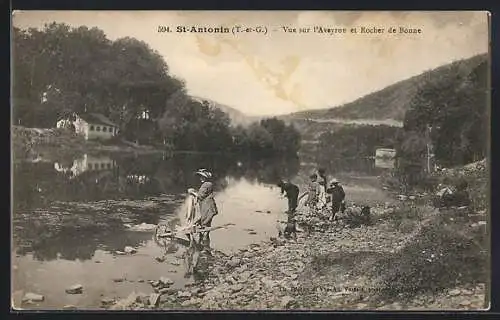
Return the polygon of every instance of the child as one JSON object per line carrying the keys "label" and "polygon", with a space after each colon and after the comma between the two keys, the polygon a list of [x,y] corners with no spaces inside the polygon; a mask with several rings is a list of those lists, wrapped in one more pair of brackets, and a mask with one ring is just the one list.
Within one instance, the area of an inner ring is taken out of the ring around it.
{"label": "child", "polygon": [[332,207],[332,211],[331,215],[330,220],[334,220],[336,215],[339,210],[343,212],[345,209],[345,205],[341,205],[344,203],[345,197],[345,192],[343,188],[339,183],[338,179],[333,179],[330,184],[330,186],[327,190],[328,193],[331,194]]}
{"label": "child", "polygon": [[327,186],[325,170],[321,168],[320,168],[317,175],[318,177],[319,191],[317,204],[317,208],[318,210],[322,210],[326,207],[327,203],[327,194],[326,190]]}
{"label": "child", "polygon": [[311,208],[315,208],[318,202],[318,200],[320,192],[320,186],[317,180],[318,180],[317,174],[312,174],[310,177],[310,181],[308,185],[308,190],[307,199],[305,205]]}

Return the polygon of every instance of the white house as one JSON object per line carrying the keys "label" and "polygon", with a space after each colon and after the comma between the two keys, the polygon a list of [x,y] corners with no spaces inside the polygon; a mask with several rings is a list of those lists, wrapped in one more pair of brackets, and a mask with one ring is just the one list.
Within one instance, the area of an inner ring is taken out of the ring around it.
{"label": "white house", "polygon": [[74,114],[71,118],[73,119],[62,119],[57,122],[56,126],[59,128],[66,128],[73,127],[76,133],[80,134],[84,136],[86,140],[96,139],[100,139],[104,140],[109,139],[116,135],[118,132],[118,126],[102,114],[94,113],[85,113],[83,114]]}
{"label": "white house", "polygon": [[380,158],[385,158],[392,159],[394,158],[396,154],[396,150],[395,149],[385,148],[377,148],[375,152],[375,157]]}
{"label": "white house", "polygon": [[377,148],[375,152],[375,167],[387,169],[391,169],[395,167],[395,161],[396,151],[395,149],[383,148]]}

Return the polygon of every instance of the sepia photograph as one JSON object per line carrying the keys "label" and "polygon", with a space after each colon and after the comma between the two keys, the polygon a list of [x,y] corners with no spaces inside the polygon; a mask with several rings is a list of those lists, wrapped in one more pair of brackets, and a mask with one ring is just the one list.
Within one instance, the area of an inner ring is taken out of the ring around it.
{"label": "sepia photograph", "polygon": [[11,20],[11,309],[17,311],[50,310],[152,311],[249,310],[477,311],[490,309],[490,13],[483,11],[12,11]]}

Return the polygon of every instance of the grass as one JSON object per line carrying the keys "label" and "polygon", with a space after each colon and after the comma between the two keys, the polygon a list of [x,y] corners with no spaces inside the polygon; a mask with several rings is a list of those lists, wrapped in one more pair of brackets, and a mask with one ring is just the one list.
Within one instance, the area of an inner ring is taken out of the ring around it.
{"label": "grass", "polygon": [[422,221],[426,215],[426,208],[419,206],[415,206],[411,204],[404,204],[400,207],[399,207],[396,213],[389,213],[385,214],[380,217],[383,221],[387,221],[393,230],[397,230],[403,233],[410,233],[415,230],[418,225],[419,221]]}
{"label": "grass", "polygon": [[[419,294],[426,293],[430,294],[462,284],[466,285],[481,282],[488,282],[489,266],[489,241],[485,228],[470,227],[472,222],[465,212],[451,208],[430,214],[425,207],[414,207],[408,205],[399,209],[396,213],[381,218],[389,220],[392,227],[404,233],[412,232],[418,226],[424,218],[430,219],[427,224],[423,225],[413,239],[400,251],[380,261],[373,276],[379,276],[383,289],[381,299],[409,299]],[[428,177],[430,182],[434,188],[440,183],[444,182],[450,185],[456,185],[466,180],[468,189],[472,202],[471,211],[487,208],[488,182],[484,160],[463,167],[442,171]],[[384,181],[391,181],[390,177]]]}
{"label": "grass", "polygon": [[418,186],[404,188],[398,178],[394,173],[390,172],[381,175],[379,179],[382,185],[391,191],[404,193],[409,192],[436,192],[439,184],[443,184],[451,186],[457,186],[462,183],[466,182],[468,191],[471,201],[471,211],[475,212],[489,209],[489,174],[487,166],[486,159],[483,160],[463,166],[442,171],[438,171],[423,178],[420,182]]}
{"label": "grass", "polygon": [[[487,230],[483,227],[471,227],[473,221],[465,213],[488,209],[488,178],[485,160],[464,166],[439,172],[428,177],[428,182],[434,190],[438,184],[444,182],[450,185],[457,185],[465,180],[468,185],[467,189],[472,200],[471,211],[465,211],[452,208],[437,212],[426,206],[414,206],[410,201],[406,202],[394,213],[388,213],[379,218],[388,223],[389,227],[405,234],[416,233],[401,250],[378,261],[375,269],[371,276],[377,279],[382,290],[377,299],[388,301],[400,301],[408,300],[420,294],[429,294],[429,295],[462,285],[466,286],[489,282],[489,242]],[[397,189],[398,183],[396,177],[388,175],[381,180],[391,189]]]}

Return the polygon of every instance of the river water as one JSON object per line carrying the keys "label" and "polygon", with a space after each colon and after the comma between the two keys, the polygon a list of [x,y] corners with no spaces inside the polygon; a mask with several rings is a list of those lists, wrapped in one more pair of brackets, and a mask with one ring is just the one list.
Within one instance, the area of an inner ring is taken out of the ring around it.
{"label": "river water", "polygon": [[[142,224],[160,224],[179,225],[185,210],[184,200],[187,188],[200,186],[193,172],[200,167],[211,168],[216,178],[216,199],[220,214],[215,217],[213,225],[229,223],[234,225],[211,232],[209,247],[229,255],[236,250],[277,235],[276,222],[285,218],[286,200],[279,197],[279,189],[273,185],[278,178],[290,179],[300,185],[315,166],[314,159],[299,158],[252,160],[242,157],[185,154],[145,156],[121,156],[102,154],[98,155],[82,155],[74,158],[58,159],[42,156],[35,162],[16,161],[14,165],[13,202],[12,287],[14,307],[26,309],[58,309],[70,305],[83,309],[98,309],[102,299],[126,298],[133,291],[148,294],[153,290],[147,281],[167,277],[175,282],[173,286],[178,288],[203,276],[203,272],[188,274],[186,262],[191,252],[184,243],[153,241],[153,231],[130,231],[127,227]],[[346,191],[348,201],[368,204],[388,202],[391,198],[378,186],[377,176],[383,169],[377,169],[372,159],[356,165],[353,161],[337,166],[327,166],[329,173],[340,179]],[[21,301],[26,292],[41,294],[46,298],[41,302],[28,304]],[[76,284],[83,285],[83,294],[67,294],[64,290]],[[120,254],[127,245],[138,249],[134,254]],[[154,258],[164,256],[166,261],[159,262]]]}

